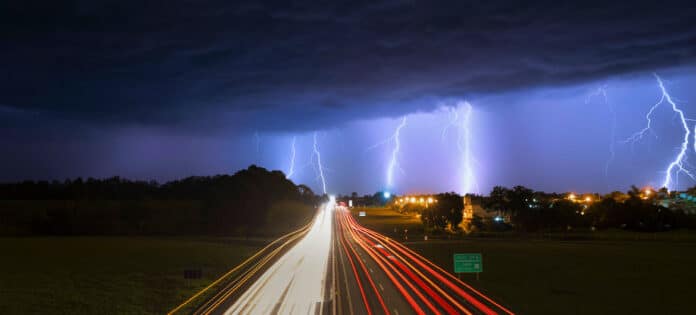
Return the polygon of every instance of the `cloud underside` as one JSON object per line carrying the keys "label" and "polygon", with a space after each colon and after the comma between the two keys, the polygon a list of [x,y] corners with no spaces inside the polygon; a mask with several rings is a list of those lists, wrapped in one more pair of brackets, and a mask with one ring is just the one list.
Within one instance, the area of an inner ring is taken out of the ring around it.
{"label": "cloud underside", "polygon": [[624,74],[693,64],[696,56],[696,8],[687,2],[577,2],[539,1],[520,4],[489,0],[473,5],[458,1],[371,1],[364,4],[297,5],[283,2],[263,5],[233,1],[171,1],[164,5],[144,5],[137,1],[75,1],[71,5],[11,1],[0,5],[1,32],[5,48],[0,51],[4,74],[0,76],[0,115],[19,115],[23,113],[88,122],[157,125],[188,125],[203,129],[234,125],[241,129],[289,129],[314,128],[327,118],[344,117],[359,119],[433,109],[438,99],[495,93],[544,86],[565,85]]}

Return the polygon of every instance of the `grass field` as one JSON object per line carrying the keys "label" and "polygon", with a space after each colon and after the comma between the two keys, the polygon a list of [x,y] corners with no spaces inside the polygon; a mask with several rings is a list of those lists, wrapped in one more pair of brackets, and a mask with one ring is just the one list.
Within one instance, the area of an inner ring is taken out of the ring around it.
{"label": "grass field", "polygon": [[[643,240],[639,241],[619,240],[573,241],[521,239],[482,239],[438,240],[423,241],[422,238],[411,237],[407,245],[447,270],[453,270],[452,253],[483,253],[484,269],[478,282],[473,274],[461,275],[463,279],[521,314],[682,314],[693,313],[691,306],[692,285],[696,282],[696,273],[692,269],[696,264],[696,242],[674,242]],[[395,226],[412,226],[408,229],[418,230],[412,216],[403,216],[385,209],[375,209],[367,212],[368,216],[359,218],[366,226],[390,234]]]}
{"label": "grass field", "polygon": [[[421,239],[424,231],[420,218],[414,215],[404,215],[386,208],[354,208],[350,210],[359,223],[366,227],[380,232],[395,239],[403,240],[404,234],[404,230],[408,230],[408,234],[412,239],[417,236]],[[361,211],[365,211],[365,216],[360,218],[359,214]]]}
{"label": "grass field", "polygon": [[[259,249],[264,241],[240,241],[217,239],[169,239],[126,237],[46,237],[42,238],[0,238],[0,314],[163,314]],[[202,279],[188,280],[183,278],[183,270],[198,267],[202,270]]]}

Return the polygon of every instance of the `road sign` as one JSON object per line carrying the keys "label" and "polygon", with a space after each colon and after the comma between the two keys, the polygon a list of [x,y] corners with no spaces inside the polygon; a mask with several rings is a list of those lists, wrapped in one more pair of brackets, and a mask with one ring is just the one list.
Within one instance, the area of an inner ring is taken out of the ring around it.
{"label": "road sign", "polygon": [[459,254],[454,254],[454,269],[455,273],[479,273],[483,271],[482,262],[482,255],[479,253],[461,253]]}

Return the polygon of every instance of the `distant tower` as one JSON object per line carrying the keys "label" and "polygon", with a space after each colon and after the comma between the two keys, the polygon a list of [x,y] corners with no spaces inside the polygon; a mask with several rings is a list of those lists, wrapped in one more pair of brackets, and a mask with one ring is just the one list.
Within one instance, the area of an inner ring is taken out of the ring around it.
{"label": "distant tower", "polygon": [[462,212],[464,222],[465,221],[469,220],[469,221],[473,219],[474,214],[474,210],[470,195],[465,195],[463,198],[463,202],[464,206]]}
{"label": "distant tower", "polygon": [[459,226],[463,230],[468,234],[471,229],[471,224],[473,220],[474,214],[474,208],[472,203],[471,196],[466,195],[462,198],[463,202],[462,217],[463,219]]}

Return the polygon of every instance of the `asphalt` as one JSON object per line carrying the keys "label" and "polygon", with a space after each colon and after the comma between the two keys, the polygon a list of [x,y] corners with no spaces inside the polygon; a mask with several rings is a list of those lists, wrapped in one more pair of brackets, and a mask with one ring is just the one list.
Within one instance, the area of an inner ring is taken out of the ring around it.
{"label": "asphalt", "polygon": [[249,268],[243,287],[237,286],[235,294],[224,294],[226,288],[215,295],[221,300],[202,314],[423,314],[513,314],[509,310],[406,247],[402,244],[358,224],[347,209],[341,207],[325,206],[325,211],[316,218],[308,232],[282,253],[253,270]]}

